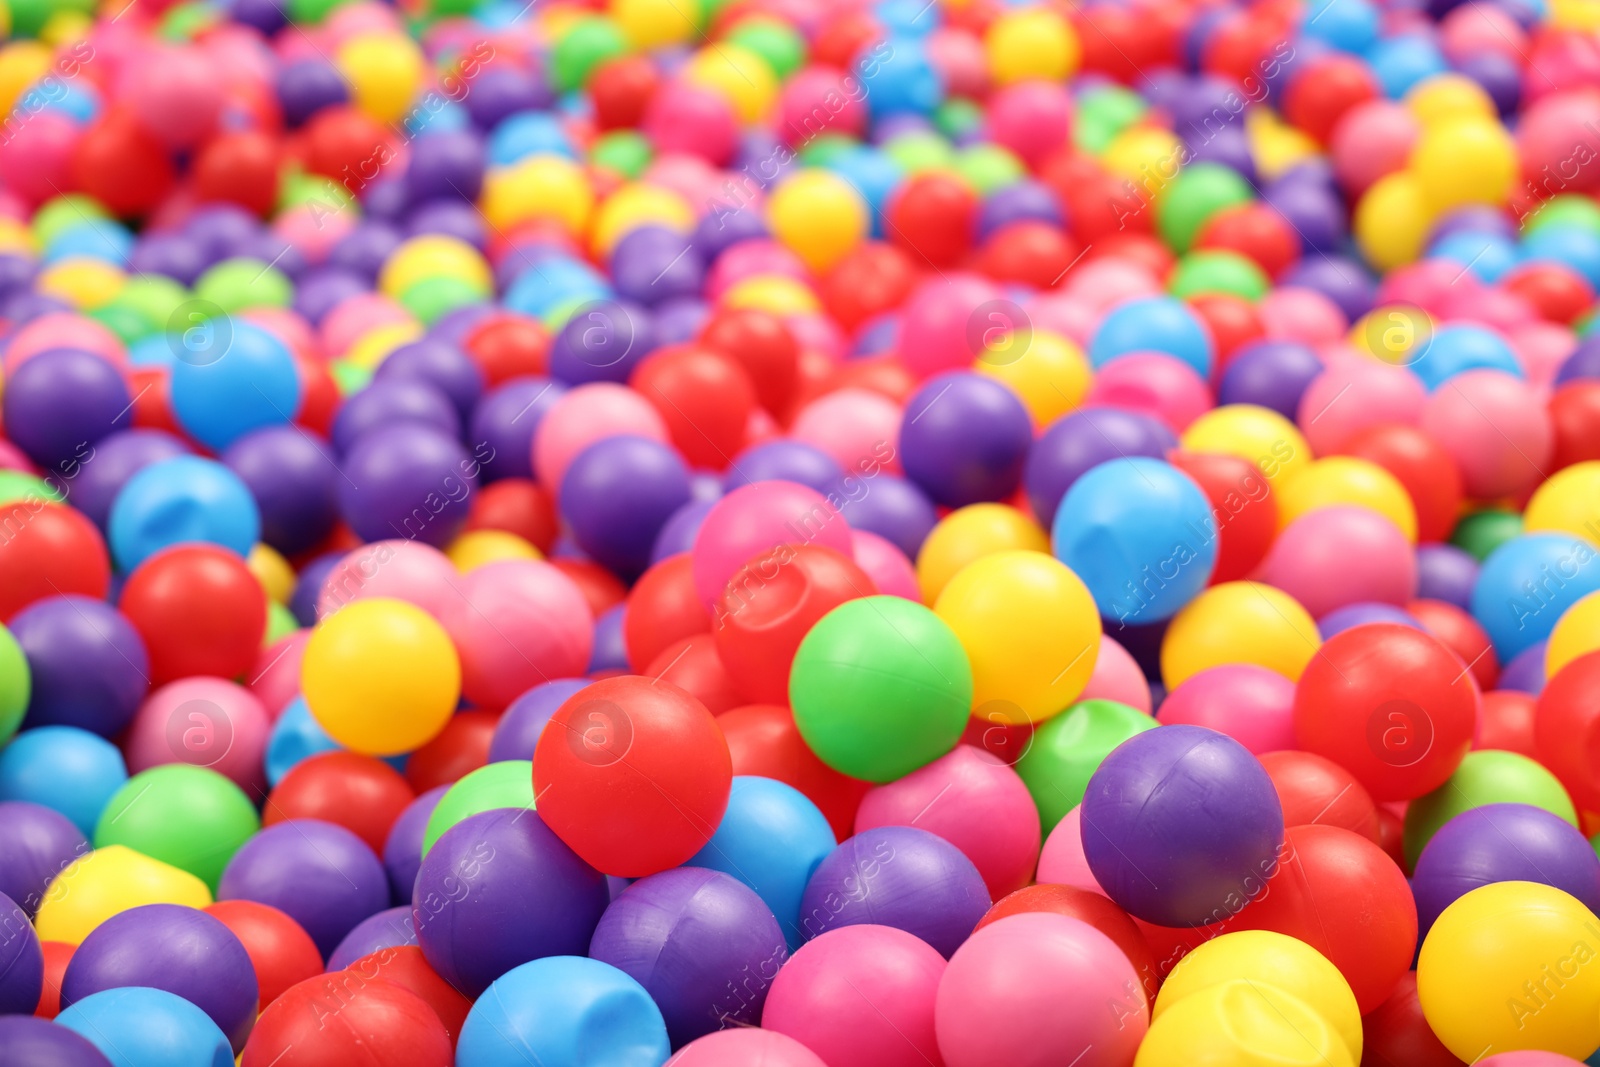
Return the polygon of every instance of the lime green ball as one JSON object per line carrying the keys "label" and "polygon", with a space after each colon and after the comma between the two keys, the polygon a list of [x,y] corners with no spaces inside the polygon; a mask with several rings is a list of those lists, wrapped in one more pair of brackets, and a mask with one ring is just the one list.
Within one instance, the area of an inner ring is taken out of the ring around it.
{"label": "lime green ball", "polygon": [[1158,205],[1156,222],[1161,239],[1175,252],[1180,254],[1188,251],[1201,228],[1215,213],[1223,208],[1255,200],[1251,185],[1240,175],[1228,167],[1213,163],[1197,163],[1180,171]]}
{"label": "lime green ball", "polygon": [[263,641],[263,649],[288,636],[300,629],[299,622],[287,607],[275,601],[269,601],[267,611],[268,626]]}
{"label": "lime green ball", "polygon": [[738,24],[726,37],[728,41],[741,45],[762,58],[770,66],[780,79],[787,79],[805,63],[807,51],[804,39],[789,25],[773,18],[753,17]]}
{"label": "lime green ball", "polygon": [[191,40],[200,33],[217,25],[219,20],[215,7],[202,3],[191,3],[172,6],[162,15],[157,31],[158,37],[170,42],[179,43]]}
{"label": "lime green ball", "polygon": [[462,820],[479,813],[500,808],[535,808],[531,760],[505,760],[489,764],[471,772],[452,785],[440,799],[430,816],[425,829],[421,854],[425,857],[439,837]]}
{"label": "lime green ball", "polygon": [[180,284],[162,275],[135,275],[129,279],[113,301],[106,307],[117,309],[119,315],[125,312],[130,313],[145,325],[135,340],[165,329],[174,312],[189,298],[188,291]]}
{"label": "lime green ball", "polygon": [[795,656],[789,682],[790,702],[801,737],[825,764],[851,777],[880,783],[893,781],[945,755],[958,743],[970,715],[973,693],[972,672],[964,649],[948,625],[925,606],[896,596],[873,596],[847,602],[825,615],[804,638]]}
{"label": "lime green ball", "polygon": [[370,382],[372,375],[371,370],[346,360],[336,359],[329,362],[329,370],[342,397],[348,397],[361,390]]}
{"label": "lime green ball", "polygon": [[292,22],[303,25],[316,25],[324,21],[332,12],[350,2],[352,0],[288,0],[287,12]]}
{"label": "lime green ball", "polygon": [[825,133],[811,140],[801,148],[797,155],[799,162],[808,167],[825,167],[853,152],[860,150],[860,143],[855,139],[845,134]]}
{"label": "lime green ball", "polygon": [[32,231],[36,241],[42,246],[50,245],[62,231],[87,221],[111,220],[111,216],[99,202],[90,197],[80,194],[66,194],[52,199],[42,205],[33,217]]}
{"label": "lime green ball", "polygon": [[275,267],[254,258],[234,258],[219,263],[202,274],[196,282],[194,291],[196,299],[210,302],[226,313],[235,313],[250,308],[289,306],[293,297],[293,285],[285,275]]}
{"label": "lime green ball", "polygon": [[430,325],[450,311],[482,301],[490,295],[468,280],[457,277],[435,277],[422,279],[408,288],[400,297],[400,303],[425,325]]}
{"label": "lime green ball", "polygon": [[59,502],[65,498],[59,488],[39,477],[23,472],[0,468],[0,505],[5,505],[20,501],[40,501]]}
{"label": "lime green ball", "polygon": [[562,92],[571,92],[584,86],[596,67],[607,60],[625,54],[628,50],[627,41],[619,27],[609,19],[598,17],[577,19],[555,45],[551,57],[552,72],[557,89]]}
{"label": "lime green ball", "polygon": [[35,38],[56,9],[52,0],[7,0],[11,18],[11,34],[19,38]]}
{"label": "lime green ball", "polygon": [[1091,123],[1106,131],[1108,138],[1116,135],[1142,117],[1148,109],[1148,104],[1139,94],[1122,86],[1108,85],[1085,92],[1079,99],[1075,118],[1077,124]]}
{"label": "lime green ball", "polygon": [[1228,251],[1195,251],[1181,258],[1168,281],[1168,289],[1171,294],[1182,299],[1201,294],[1227,293],[1252,301],[1259,301],[1271,287],[1270,280],[1256,263],[1240,254]]}
{"label": "lime green ball", "polygon": [[1450,537],[1450,542],[1473,556],[1481,563],[1499,546],[1521,534],[1523,528],[1521,516],[1516,512],[1500,509],[1486,509],[1468,515],[1459,520]]}
{"label": "lime green ball", "polygon": [[427,7],[428,15],[435,18],[472,15],[480,5],[480,0],[428,0]]}
{"label": "lime green ball", "polygon": [[25,655],[8,628],[0,623],[0,745],[3,745],[15,735],[24,717],[31,695],[31,674]]}
{"label": "lime green ball", "polygon": [[638,179],[653,157],[653,150],[650,143],[644,136],[633,130],[616,130],[603,135],[597,139],[591,151],[591,162],[595,165],[615,172],[629,179]]}
{"label": "lime green ball", "polygon": [[590,296],[579,296],[557,301],[541,318],[542,324],[553,334],[559,332],[574,315],[594,299]]}
{"label": "lime green ball", "polygon": [[1074,125],[1072,134],[1074,146],[1082,152],[1096,156],[1103,156],[1119,132],[1102,121],[1094,120],[1081,120]]}
{"label": "lime green ball", "polygon": [[1110,700],[1092,699],[1079,702],[1039,725],[1015,768],[1032,796],[1041,816],[1041,832],[1046,838],[1065,815],[1082,802],[1090,777],[1110,752],[1127,739],[1159,725],[1154,718],[1130,706]]}
{"label": "lime green ball", "polygon": [[213,892],[230,858],[261,826],[256,810],[242,789],[225,776],[210,768],[177,763],[154,767],[133,776],[113,795],[101,815],[92,840],[96,848],[119,844],[189,872],[206,882]]}
{"label": "lime green ball", "polygon": [[958,154],[954,166],[956,172],[965,179],[980,197],[986,197],[997,190],[1016,183],[1027,175],[1026,168],[1017,156],[1002,146],[989,144],[980,144],[964,150]]}
{"label": "lime green ball", "polygon": [[935,128],[947,138],[954,140],[970,133],[979,128],[984,118],[984,111],[978,104],[966,98],[956,97],[944,102],[936,108],[933,118]]}
{"label": "lime green ball", "polygon": [[946,170],[953,169],[955,157],[954,149],[946,140],[932,133],[911,133],[894,138],[884,144],[882,151],[909,176],[933,170]]}
{"label": "lime green ball", "polygon": [[1512,751],[1477,750],[1468,753],[1448,780],[1435,790],[1411,801],[1407,808],[1403,828],[1403,847],[1407,871],[1414,866],[1423,849],[1438,831],[1455,816],[1472,809],[1498,803],[1526,804],[1543,809],[1578,827],[1578,814],[1570,797],[1556,777],[1534,760]]}
{"label": "lime green ball", "polygon": [[1532,234],[1543,228],[1552,226],[1562,229],[1580,229],[1600,235],[1600,205],[1588,197],[1579,194],[1563,193],[1551,198],[1529,214],[1523,224],[1524,234]]}
{"label": "lime green ball", "polygon": [[87,316],[110,329],[124,344],[130,344],[153,332],[150,323],[135,310],[114,301],[101,307],[87,312]]}

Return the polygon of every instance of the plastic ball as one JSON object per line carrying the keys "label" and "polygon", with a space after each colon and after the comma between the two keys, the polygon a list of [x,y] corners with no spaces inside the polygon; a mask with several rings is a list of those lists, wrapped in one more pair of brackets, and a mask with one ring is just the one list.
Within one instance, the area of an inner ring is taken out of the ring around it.
{"label": "plastic ball", "polygon": [[782,545],[813,544],[832,549],[849,558],[851,551],[849,529],[823,495],[792,482],[772,481],[743,486],[721,498],[711,509],[695,540],[691,555],[694,586],[701,600],[707,606],[714,604],[738,569],[759,554]]}
{"label": "plastic ball", "polygon": [[868,225],[868,212],[858,192],[841,178],[826,170],[810,170],[801,172],[778,185],[766,205],[767,216],[774,235],[797,254],[814,271],[821,273],[833,267],[863,239]]}
{"label": "plastic ball", "polygon": [[1486,555],[1470,601],[1473,616],[1488,634],[1501,661],[1509,664],[1520,652],[1548,638],[1562,614],[1581,599],[1600,588],[1600,576],[1594,576],[1587,564],[1595,558],[1595,547],[1585,538],[1555,533],[1532,533],[1506,539]]}
{"label": "plastic ball", "polygon": [[277,909],[250,901],[239,900],[213,903],[202,910],[228,928],[243,946],[249,957],[258,985],[260,1005],[264,1009],[291,987],[304,980],[322,973],[323,965],[321,954],[304,930],[291,918]]}
{"label": "plastic ball", "polygon": [[1082,55],[1076,31],[1067,20],[1055,12],[1042,8],[1019,8],[996,20],[989,28],[984,41],[991,76],[997,84],[1008,85],[1030,79],[1058,80],[1075,72]]}
{"label": "plastic ball", "polygon": [[450,1037],[435,1011],[424,998],[395,983],[354,969],[336,974],[308,978],[291,987],[264,1009],[240,1063],[255,1067],[266,1067],[275,1061],[282,1067],[330,1067],[359,1056],[402,1058],[421,1067],[445,1067],[452,1062]]}
{"label": "plastic ball", "polygon": [[169,903],[203,908],[213,901],[205,882],[186,872],[121,845],[107,845],[82,855],[61,871],[39,906],[36,925],[42,939],[77,945],[104,921],[123,911],[146,904]]}
{"label": "plastic ball", "polygon": [[1166,1067],[1195,1062],[1266,1063],[1292,1056],[1339,1067],[1356,1063],[1342,1035],[1325,1016],[1304,1000],[1268,982],[1236,979],[1213,985],[1179,1001],[1154,1021],[1135,1061],[1140,1067]]}
{"label": "plastic ball", "polygon": [[[493,563],[476,569],[456,582],[456,595],[440,615],[440,622],[459,653],[461,694],[478,707],[501,709],[532,686],[546,679],[581,675],[592,651],[593,616],[580,588],[554,565],[542,561],[516,560]],[[427,741],[442,723],[418,741]]]}
{"label": "plastic ball", "polygon": [[442,834],[468,817],[498,808],[532,809],[534,796],[531,779],[531,760],[502,760],[477,769],[450,786],[431,808],[418,844],[420,858],[424,858]]}
{"label": "plastic ball", "polygon": [[221,547],[179,543],[151,555],[133,571],[122,588],[118,607],[144,640],[150,659],[150,683],[157,685],[195,673],[231,678],[245,673],[254,662],[265,630],[267,600],[264,591],[239,556]]}
{"label": "plastic ball", "polygon": [[382,853],[392,825],[416,796],[401,774],[380,760],[352,752],[331,752],[315,755],[299,763],[275,785],[268,797],[262,823],[269,826],[290,819],[313,818],[341,825],[355,833],[374,851]]}
{"label": "plastic ball", "polygon": [[1431,396],[1424,410],[1420,426],[1443,445],[1459,467],[1467,496],[1480,500],[1518,494],[1534,487],[1541,480],[1553,446],[1553,435],[1549,417],[1529,386],[1501,370],[1483,369],[1460,373]]}
{"label": "plastic ball", "polygon": [[1134,352],[1119,357],[1099,370],[1084,399],[1085,403],[1094,406],[1113,407],[1154,417],[1179,434],[1213,405],[1210,388],[1193,368],[1175,357],[1157,352],[1144,353]]}
{"label": "plastic ball", "polygon": [[27,664],[17,664],[27,711],[24,723],[31,727],[47,725],[77,726],[105,736],[114,736],[130,721],[147,686],[148,657],[142,640],[126,618],[104,602],[80,596],[62,596],[38,601],[11,618],[8,628]]}
{"label": "plastic ball", "polygon": [[717,721],[727,741],[736,776],[764,776],[793,787],[814,804],[825,817],[837,840],[851,836],[859,803],[871,784],[846,776],[825,764],[804,740],[788,707],[776,705],[749,705],[719,714]]}
{"label": "plastic ball", "polygon": [[509,1067],[531,1055],[548,1062],[580,1062],[585,1056],[619,1064],[656,1064],[665,1062],[671,1050],[662,1014],[643,987],[616,967],[594,960],[568,954],[529,962],[502,975],[468,1015],[455,1052],[459,1067]]}
{"label": "plastic ball", "polygon": [[1117,357],[1136,351],[1164,352],[1185,361],[1203,377],[1209,377],[1214,359],[1214,344],[1209,334],[1186,305],[1165,296],[1125,302],[1111,311],[1102,321],[1091,340],[1087,355],[1097,370]]}
{"label": "plastic ball", "polygon": [[13,357],[8,363],[6,386],[1,404],[9,438],[43,469],[70,478],[87,458],[94,454],[93,446],[107,435],[129,427],[132,397],[124,377],[114,364],[88,351],[64,348],[47,350],[19,365]]}
{"label": "plastic ball", "polygon": [[1250,575],[1265,555],[1278,531],[1277,507],[1270,484],[1254,462],[1233,455],[1176,451],[1169,455],[1168,462],[1195,482],[1206,495],[1217,536],[1216,560],[1210,578],[1211,585],[1236,580]]}
{"label": "plastic ball", "polygon": [[1047,535],[1026,513],[1007,505],[983,503],[955,510],[939,521],[927,535],[916,558],[918,580],[924,602],[933,603],[952,578],[969,564],[984,556],[1010,550],[1045,552],[1049,547]]}
{"label": "plastic ball", "polygon": [[1161,704],[1159,719],[1164,724],[1202,726],[1232,737],[1257,756],[1296,747],[1293,728],[1294,683],[1272,670],[1249,664],[1216,666],[1193,675],[1175,687]]}
{"label": "plastic ball", "polygon": [[420,426],[401,423],[386,426],[362,436],[344,459],[339,489],[340,512],[356,533],[369,541],[394,536],[434,545],[449,543],[464,524],[485,454],[481,450],[475,460],[453,437]]}
{"label": "plastic ball", "polygon": [[11,898],[0,895],[0,912],[11,931],[0,954],[4,967],[0,985],[0,1009],[7,1014],[29,1014],[39,1002],[43,983],[44,965],[39,940],[25,913]]}
{"label": "plastic ball", "polygon": [[[1049,837],[1084,797],[1090,778],[1108,754],[1127,739],[1155,727],[1158,723],[1146,713],[1110,700],[1092,699],[1078,702],[1041,725],[1014,759],[1014,767],[1028,789],[1038,810],[1041,828]],[[1003,726],[1007,720],[995,719],[996,711],[993,707],[982,709],[980,718]]]}
{"label": "plastic ball", "polygon": [[391,539],[369,543],[351,551],[336,561],[321,583],[316,604],[316,618],[327,619],[348,605],[365,599],[383,598],[407,601],[438,618],[458,598],[457,585],[461,576],[447,557],[432,546],[409,540]]}
{"label": "plastic ball", "polygon": [[88,842],[74,824],[63,815],[42,805],[24,801],[2,801],[0,807],[0,856],[5,861],[4,876],[0,878],[0,892],[11,899],[31,918],[37,910],[51,881],[77,857],[89,850]]}
{"label": "plastic ball", "polygon": [[1590,653],[1575,659],[1552,677],[1538,698],[1534,716],[1534,737],[1536,753],[1541,763],[1559,778],[1581,810],[1593,810],[1600,797],[1600,780],[1580,754],[1593,734],[1595,720],[1583,694],[1600,671],[1600,655]]}
{"label": "plastic ball", "polygon": [[56,1024],[83,1035],[116,1064],[128,1067],[155,1067],[162,1064],[202,1064],[218,1067],[234,1061],[227,1037],[202,1010],[178,995],[159,989],[136,986],[108,989],[86,997],[57,1015]]}
{"label": "plastic ball", "polygon": [[73,1030],[55,1024],[47,1018],[14,1013],[0,1019],[0,1052],[23,1067],[43,1066],[56,1067],[107,1067],[111,1062],[94,1044]]}
{"label": "plastic ball", "polygon": [[[208,542],[218,544],[244,557],[260,537],[260,512],[248,488],[234,473],[220,463],[195,457],[182,456],[151,464],[134,475],[116,496],[107,521],[108,537],[118,568],[129,572],[162,549],[185,542]],[[174,515],[181,515],[184,521],[174,522]]]}
{"label": "plastic ball", "polygon": [[824,1062],[801,1043],[780,1033],[759,1028],[737,1028],[713,1032],[683,1047],[670,1061],[676,1067],[735,1067],[757,1061],[767,1067],[825,1067]]}
{"label": "plastic ball", "polygon": [[250,798],[236,785],[212,769],[179,763],[149,769],[133,776],[107,802],[93,833],[97,850],[113,844],[126,846],[201,878],[213,891],[232,856],[261,826]]}
{"label": "plastic ball", "polygon": [[1289,595],[1265,584],[1235,581],[1213,586],[1195,598],[1172,619],[1161,642],[1161,675],[1169,690],[1203,670],[1221,665],[1243,663],[1264,667],[1297,682],[1322,644],[1311,615]]}
{"label": "plastic ball", "polygon": [[[1412,599],[1418,587],[1414,551],[1404,532],[1384,515],[1360,506],[1330,506],[1311,511],[1292,521],[1281,533],[1256,573],[1261,579],[1282,590],[1313,615],[1321,617],[1355,602],[1402,604]],[[1335,559],[1344,563],[1336,581],[1330,569]]]}
{"label": "plastic ball", "polygon": [[293,359],[284,343],[264,329],[241,319],[202,319],[183,335],[183,352],[172,368],[171,400],[173,413],[186,432],[215,450],[222,450],[251,430],[292,421],[298,413],[304,392]]}

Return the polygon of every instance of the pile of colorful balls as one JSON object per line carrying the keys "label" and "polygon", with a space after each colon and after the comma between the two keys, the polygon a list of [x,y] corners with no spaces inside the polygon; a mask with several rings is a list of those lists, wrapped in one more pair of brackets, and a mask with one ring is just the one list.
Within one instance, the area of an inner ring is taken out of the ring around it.
{"label": "pile of colorful balls", "polygon": [[1600,1061],[1600,0],[0,0],[0,1066],[123,1067],[1536,1067]]}

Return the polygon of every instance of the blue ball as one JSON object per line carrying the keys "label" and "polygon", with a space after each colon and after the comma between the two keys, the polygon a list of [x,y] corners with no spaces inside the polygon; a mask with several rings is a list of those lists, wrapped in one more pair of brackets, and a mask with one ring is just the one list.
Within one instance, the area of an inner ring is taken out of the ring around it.
{"label": "blue ball", "polygon": [[1583,277],[1591,286],[1600,290],[1600,235],[1582,230],[1545,225],[1527,237],[1522,244],[1522,256],[1525,261],[1547,261],[1565,265]]}
{"label": "blue ball", "polygon": [[1418,83],[1434,75],[1447,72],[1449,68],[1446,60],[1432,41],[1419,35],[1409,34],[1379,40],[1367,52],[1365,57],[1386,96],[1391,99],[1399,99]]}
{"label": "blue ball", "polygon": [[1600,589],[1600,564],[1595,547],[1585,539],[1557,533],[1532,533],[1515,537],[1496,548],[1483,563],[1471,598],[1471,611],[1491,640],[1501,663],[1508,663],[1526,648],[1548,638],[1558,619],[1574,602]]}
{"label": "blue ball", "polygon": [[43,261],[50,264],[74,257],[86,257],[102,260],[120,267],[127,263],[133,246],[133,236],[126,228],[113,221],[103,220],[92,223],[86,221],[73,224],[57,232],[45,250]]}
{"label": "blue ball", "polygon": [[1303,34],[1321,41],[1341,51],[1357,54],[1363,53],[1377,41],[1379,33],[1379,16],[1376,8],[1365,0],[1342,0],[1318,5],[1307,9],[1310,14],[1302,28]]}
{"label": "blue ball", "polygon": [[490,163],[496,166],[506,166],[533,155],[559,155],[571,159],[578,158],[571,139],[562,123],[553,115],[545,112],[526,111],[513,114],[496,126],[490,136],[488,148]]}
{"label": "blue ball", "polygon": [[113,501],[108,521],[108,534],[113,557],[120,571],[130,571],[158,551],[181,542],[206,542],[221,545],[245,557],[260,537],[261,522],[257,504],[242,480],[222,463],[193,456],[179,456],[147,466],[130,478]]}
{"label": "blue ball", "polygon": [[1140,351],[1153,351],[1169,354],[1189,364],[1205,379],[1209,379],[1214,361],[1214,344],[1206,329],[1185,303],[1169,297],[1148,297],[1128,301],[1114,308],[1102,321],[1090,340],[1089,355],[1093,368],[1099,369],[1118,356]]}
{"label": "blue ball", "polygon": [[1424,354],[1409,366],[1431,393],[1451,379],[1464,372],[1477,369],[1501,370],[1518,378],[1525,377],[1519,361],[1506,341],[1493,331],[1477,325],[1457,324],[1440,328],[1434,335]]}
{"label": "blue ball", "polygon": [[891,194],[906,177],[900,166],[886,154],[864,146],[842,151],[827,162],[826,167],[843,178],[859,192],[871,210],[872,232],[875,237],[884,237],[884,210]]}
{"label": "blue ball", "polygon": [[265,769],[269,784],[274,787],[299,763],[312,756],[325,752],[339,750],[339,746],[314,719],[303,696],[297,695],[283,710],[270,731],[265,754]]}
{"label": "blue ball", "polygon": [[227,1037],[199,1007],[174,994],[153,988],[136,986],[111,989],[90,995],[63,1010],[55,1022],[82,1035],[103,1052],[116,1067],[233,1067],[234,1059]]}
{"label": "blue ball", "polygon": [[660,1067],[671,1053],[663,1016],[642,986],[619,969],[598,961],[576,956],[556,956],[536,960],[514,968],[496,980],[474,1004],[462,1028],[456,1051],[457,1067],[527,1067],[528,1063],[551,1064],[595,1063],[615,1067]]}
{"label": "blue ball", "polygon": [[1052,527],[1053,553],[1085,581],[1103,617],[1136,626],[1169,618],[1204,589],[1215,566],[1219,548],[1216,526],[1209,500],[1193,480],[1164,461],[1142,457],[1111,460],[1096,466],[1076,481],[1061,500]]}
{"label": "blue ball", "polygon": [[1430,257],[1449,259],[1459,264],[1485,283],[1494,284],[1522,261],[1518,246],[1511,240],[1501,235],[1469,231],[1458,231],[1447,235],[1434,243],[1429,250]]}
{"label": "blue ball", "polygon": [[856,55],[850,71],[866,88],[865,102],[874,118],[901,113],[930,115],[943,100],[945,93],[944,79],[934,63],[924,42],[919,38],[894,36],[867,46]]}
{"label": "blue ball", "polygon": [[801,924],[801,905],[806,886],[818,866],[837,846],[830,824],[811,800],[794,788],[771,778],[735,775],[724,817],[707,844],[684,864],[728,873],[756,892],[776,917],[792,952],[807,939]]}
{"label": "blue ball", "polygon": [[509,285],[502,302],[507,310],[541,318],[562,304],[611,298],[615,295],[602,276],[590,265],[562,256],[552,256],[527,266]]}
{"label": "blue ball", "polygon": [[98,819],[111,797],[129,778],[122,754],[110,741],[80,728],[65,726],[45,726],[23,731],[0,751],[0,801],[27,801],[52,809],[72,821],[86,837],[92,836]]}
{"label": "blue ball", "polygon": [[192,437],[218,452],[249,431],[266,426],[292,422],[300,407],[303,389],[294,359],[282,341],[260,327],[239,319],[225,316],[196,324],[181,335],[181,351],[171,370],[171,408],[176,421]]}

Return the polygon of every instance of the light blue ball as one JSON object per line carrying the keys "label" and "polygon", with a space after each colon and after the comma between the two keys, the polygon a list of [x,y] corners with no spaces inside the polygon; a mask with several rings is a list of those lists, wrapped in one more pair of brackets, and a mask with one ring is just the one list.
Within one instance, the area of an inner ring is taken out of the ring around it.
{"label": "light blue ball", "polygon": [[1302,31],[1306,36],[1319,40],[1338,50],[1354,54],[1365,53],[1378,39],[1380,26],[1378,10],[1366,0],[1317,0],[1308,6]]}
{"label": "light blue ball", "polygon": [[1477,325],[1457,324],[1440,328],[1434,335],[1424,354],[1409,366],[1431,393],[1454,377],[1470,370],[1485,369],[1499,370],[1523,379],[1524,373],[1516,356],[1505,340],[1492,330]]}
{"label": "light blue ball", "polygon": [[1367,61],[1387,97],[1391,99],[1399,99],[1418,83],[1434,75],[1446,72],[1449,68],[1445,58],[1431,41],[1416,35],[1404,35],[1379,40],[1366,53]]}
{"label": "light blue ball", "polygon": [[890,195],[903,181],[904,175],[899,165],[885,153],[866,147],[859,147],[839,153],[826,164],[826,169],[832,170],[855,188],[870,207],[873,234],[880,237],[884,235],[884,208]]}
{"label": "light blue ball", "polygon": [[777,918],[792,952],[806,940],[800,925],[801,903],[805,888],[818,865],[838,845],[827,819],[805,795],[785,783],[768,778],[742,775],[734,777],[726,809],[718,828],[704,847],[683,865],[717,870],[730,875],[754,890]]}
{"label": "light blue ball", "polygon": [[1214,344],[1206,329],[1185,303],[1171,297],[1159,296],[1134,299],[1121,304],[1107,314],[1091,338],[1089,354],[1093,368],[1099,369],[1118,356],[1141,351],[1153,351],[1171,355],[1189,364],[1204,379],[1209,379],[1214,361]]}
{"label": "light blue ball", "polygon": [[885,40],[868,45],[855,56],[848,73],[861,81],[867,89],[865,101],[874,118],[895,114],[931,114],[945,97],[944,79],[934,64],[922,39],[908,36],[891,36]]}
{"label": "light blue ball", "polygon": [[1600,552],[1587,540],[1559,533],[1534,533],[1517,536],[1496,548],[1482,564],[1471,598],[1471,612],[1490,638],[1500,662],[1505,663],[1527,648],[1548,638],[1558,619],[1576,601],[1600,588]]}
{"label": "light blue ball", "polygon": [[573,956],[557,956],[536,960],[516,967],[496,980],[473,1006],[461,1030],[456,1052],[456,1067],[526,1067],[530,1064],[566,1065],[593,1064],[608,1067],[662,1067],[671,1051],[662,1014],[642,986],[621,970],[599,961]]}
{"label": "light blue ball", "polygon": [[95,1045],[116,1067],[233,1067],[234,1059],[227,1037],[199,1007],[170,992],[147,987],[130,986],[106,990],[83,998],[61,1012],[55,1022],[78,1033]]}
{"label": "light blue ball", "polygon": [[534,155],[557,155],[576,160],[577,155],[571,139],[562,123],[551,114],[543,112],[519,112],[509,116],[496,126],[490,137],[488,147],[489,160],[492,165],[505,166]]}
{"label": "light blue ball", "polygon": [[297,695],[285,707],[269,733],[264,762],[269,785],[274,787],[299,763],[312,756],[325,752],[338,750],[341,746],[328,735],[312,716],[304,697]]}
{"label": "light blue ball", "polygon": [[[224,315],[201,324],[188,334],[181,353],[171,369],[171,408],[177,422],[189,435],[219,453],[251,430],[291,422],[300,409],[302,389],[299,373],[287,347],[269,332],[244,320]],[[187,342],[192,333],[195,344]]]}
{"label": "light blue ball", "polygon": [[924,0],[880,0],[875,7],[874,16],[889,36],[902,36],[914,38],[923,38],[941,27],[944,19],[938,5],[930,5]]}
{"label": "light blue ball", "polygon": [[1588,231],[1550,226],[1545,226],[1530,234],[1522,244],[1523,260],[1553,262],[1567,266],[1586,280],[1592,287],[1600,289],[1600,235]]}
{"label": "light blue ball", "polygon": [[1521,263],[1521,255],[1515,243],[1501,235],[1466,231],[1460,231],[1446,235],[1429,249],[1429,256],[1452,260],[1482,281],[1492,285]]}
{"label": "light blue ball", "polygon": [[91,837],[100,815],[114,793],[129,779],[122,753],[110,741],[80,728],[51,725],[24,730],[0,751],[0,801],[28,801],[53,809],[73,822],[87,837]]}
{"label": "light blue ball", "polygon": [[1084,581],[1104,619],[1137,625],[1168,619],[1204,589],[1216,564],[1220,541],[1209,500],[1192,479],[1162,460],[1133,456],[1111,460],[1094,467],[1076,481],[1059,503],[1052,528],[1053,553]]}
{"label": "light blue ball", "polygon": [[46,263],[55,263],[68,258],[83,257],[101,260],[120,267],[126,264],[133,247],[134,239],[130,231],[115,221],[102,220],[95,222],[85,221],[72,224],[58,232],[46,247],[43,258]]}
{"label": "light blue ball", "polygon": [[194,456],[180,456],[147,466],[130,478],[113,500],[107,526],[113,556],[118,568],[126,573],[162,549],[184,542],[205,542],[220,545],[246,557],[260,537],[260,517],[257,503],[241,479],[222,463]]}
{"label": "light blue ball", "polygon": [[614,296],[610,287],[591,266],[562,256],[554,256],[532,264],[516,278],[509,288],[503,300],[506,310],[541,318],[562,303],[580,300],[584,301],[608,299]]}

